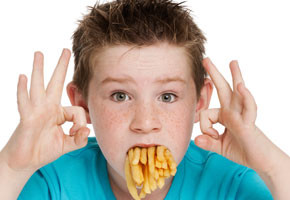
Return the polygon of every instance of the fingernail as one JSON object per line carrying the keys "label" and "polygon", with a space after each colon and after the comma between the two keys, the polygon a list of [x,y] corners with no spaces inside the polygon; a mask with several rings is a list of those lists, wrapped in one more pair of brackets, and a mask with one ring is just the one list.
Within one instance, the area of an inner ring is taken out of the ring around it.
{"label": "fingernail", "polygon": [[218,139],[219,137],[217,135],[213,135],[213,138]]}
{"label": "fingernail", "polygon": [[238,67],[239,65],[238,60],[234,60],[236,63]]}

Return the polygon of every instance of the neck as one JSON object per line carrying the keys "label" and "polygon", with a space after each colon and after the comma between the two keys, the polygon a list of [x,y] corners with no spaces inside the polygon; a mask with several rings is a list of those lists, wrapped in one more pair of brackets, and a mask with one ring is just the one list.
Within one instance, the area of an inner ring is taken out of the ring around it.
{"label": "neck", "polygon": [[[114,194],[117,200],[125,200],[132,199],[127,187],[126,180],[121,176],[107,163],[108,174],[111,187]],[[170,177],[166,179],[165,178],[165,183],[163,187],[161,189],[157,188],[154,192],[151,192],[151,194],[147,194],[145,198],[141,200],[153,199],[157,199],[155,200],[161,199],[159,200],[164,199],[170,188],[173,178],[174,177]],[[138,194],[140,193],[141,189],[136,189],[138,190]]]}

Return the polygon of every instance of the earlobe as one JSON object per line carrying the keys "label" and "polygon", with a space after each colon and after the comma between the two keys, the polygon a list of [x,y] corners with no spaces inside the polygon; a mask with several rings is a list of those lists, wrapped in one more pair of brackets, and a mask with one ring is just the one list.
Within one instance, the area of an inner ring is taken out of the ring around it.
{"label": "earlobe", "polygon": [[199,122],[200,120],[199,115],[202,110],[204,110],[208,109],[210,102],[213,90],[213,83],[210,79],[206,78],[205,78],[203,87],[202,88],[200,94],[200,98],[196,106],[195,116],[195,120],[194,123]]}
{"label": "earlobe", "polygon": [[81,93],[78,89],[76,85],[71,82],[67,85],[66,90],[67,88],[67,94],[72,105],[73,106],[79,106],[84,108],[86,116],[87,122],[89,124],[91,124],[91,122],[89,114],[89,110],[87,105]]}

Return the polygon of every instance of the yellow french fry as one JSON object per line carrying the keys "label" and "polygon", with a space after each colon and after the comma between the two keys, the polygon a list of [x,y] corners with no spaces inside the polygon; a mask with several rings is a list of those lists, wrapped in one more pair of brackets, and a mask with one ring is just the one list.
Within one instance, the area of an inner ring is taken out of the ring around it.
{"label": "yellow french fry", "polygon": [[134,155],[134,152],[133,148],[131,148],[128,153],[130,165],[132,163]]}
{"label": "yellow french fry", "polygon": [[170,172],[171,175],[174,176],[175,176],[175,175],[177,171],[176,167],[175,169],[171,169]]}
{"label": "yellow french fry", "polygon": [[149,194],[151,193],[149,182],[149,170],[148,165],[147,165],[143,166],[144,181],[143,188],[146,193]]}
{"label": "yellow french fry", "polygon": [[165,159],[161,164],[162,165],[161,168],[166,169],[168,169],[168,165]]}
{"label": "yellow french fry", "polygon": [[147,148],[142,148],[141,153],[141,155],[140,160],[142,164],[146,165],[147,161]]}
{"label": "yellow french fry", "polygon": [[139,175],[141,183],[141,185],[144,181],[144,175],[142,169],[142,165],[139,163],[138,167],[139,165]]}
{"label": "yellow french fry", "polygon": [[161,145],[162,146],[158,146],[157,149],[157,159],[161,162],[163,162],[165,160],[164,155],[164,151],[166,147]]}
{"label": "yellow french fry", "polygon": [[164,185],[165,184],[164,177],[159,177],[158,181],[157,182],[158,187],[161,189]]}
{"label": "yellow french fry", "polygon": [[154,172],[154,176],[155,180],[158,180],[159,176],[159,171],[156,169]]}
{"label": "yellow french fry", "polygon": [[177,165],[175,161],[172,161],[169,165],[170,169],[176,169]]}
{"label": "yellow french fry", "polygon": [[149,147],[148,152],[148,159],[149,169],[149,173],[153,175],[151,176],[154,176],[154,171],[155,167],[154,162],[155,147]]}
{"label": "yellow french fry", "polygon": [[160,168],[159,170],[158,168],[159,176],[163,176],[163,169]]}
{"label": "yellow french fry", "polygon": [[134,155],[132,163],[133,165],[137,165],[139,162],[141,150],[139,147],[135,147],[134,151]]}
{"label": "yellow french fry", "polygon": [[166,177],[166,178],[170,176],[170,172],[169,169],[164,169],[163,172],[164,177]]}
{"label": "yellow french fry", "polygon": [[157,188],[157,184],[154,178],[154,177],[150,172],[149,175],[149,183],[151,191],[153,191]]}
{"label": "yellow french fry", "polygon": [[158,160],[156,155],[155,158],[155,167],[157,168],[161,168],[162,167],[162,163],[159,161]]}
{"label": "yellow french fry", "polygon": [[139,165],[132,165],[131,163],[130,167],[131,165],[131,172],[133,180],[134,180],[137,185],[141,185],[142,183],[140,176],[139,169]]}
{"label": "yellow french fry", "polygon": [[166,149],[164,153],[164,155],[166,159],[166,160],[170,159],[171,155],[170,151],[167,149]]}
{"label": "yellow french fry", "polygon": [[136,200],[140,200],[140,197],[138,195],[137,190],[132,177],[130,171],[131,171],[130,169],[130,165],[128,156],[126,156],[125,167],[125,173],[126,181],[129,192],[134,199]]}
{"label": "yellow french fry", "polygon": [[145,198],[146,194],[144,190],[142,189],[139,195],[140,198]]}
{"label": "yellow french fry", "polygon": [[[158,146],[156,147],[142,148],[138,147],[132,148],[128,151],[128,155],[126,156],[125,167],[125,173],[127,185],[129,191],[134,200],[140,200],[141,198],[145,198],[146,195],[157,189],[157,187],[161,189],[165,183],[165,179],[171,176],[175,176],[177,169],[177,165],[170,151],[164,146]],[[138,196],[137,186],[142,187],[140,194]]]}

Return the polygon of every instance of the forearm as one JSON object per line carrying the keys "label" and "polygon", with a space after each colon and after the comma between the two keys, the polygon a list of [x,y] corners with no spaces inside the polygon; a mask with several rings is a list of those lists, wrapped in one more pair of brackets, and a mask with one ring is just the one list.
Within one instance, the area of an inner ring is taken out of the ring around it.
{"label": "forearm", "polygon": [[284,158],[281,162],[277,161],[276,168],[276,169],[271,170],[273,171],[267,173],[259,172],[258,173],[265,183],[271,192],[274,199],[277,200],[289,200],[290,198],[290,190],[289,186],[290,180],[290,157],[285,154]]}
{"label": "forearm", "polygon": [[18,197],[24,186],[28,180],[32,175],[35,172],[31,171],[27,171],[23,172],[19,171],[18,172],[11,170],[7,164],[1,158],[1,154],[0,156],[0,199],[11,200],[16,200]]}

